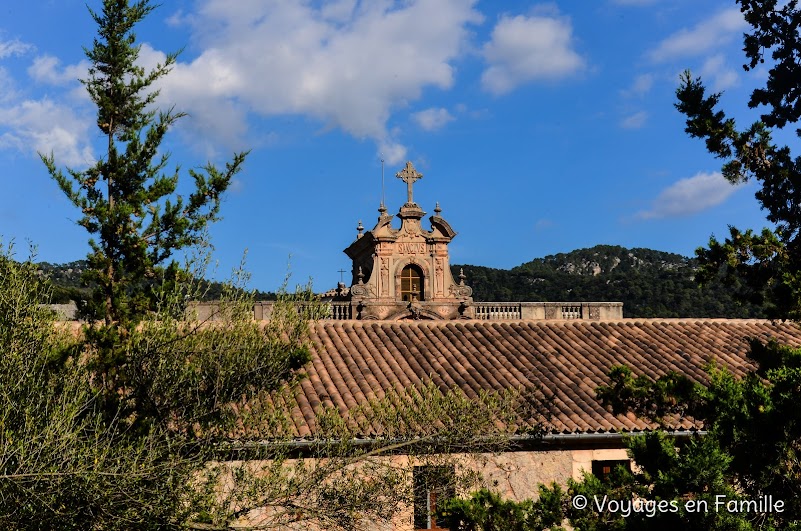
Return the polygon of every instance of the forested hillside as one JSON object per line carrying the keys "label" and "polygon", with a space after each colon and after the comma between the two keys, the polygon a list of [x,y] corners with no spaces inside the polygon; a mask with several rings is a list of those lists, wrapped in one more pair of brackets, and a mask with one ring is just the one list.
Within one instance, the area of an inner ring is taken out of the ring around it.
{"label": "forested hillside", "polygon": [[[463,267],[467,284],[473,287],[475,301],[623,301],[625,317],[764,317],[762,307],[735,302],[728,290],[719,283],[699,288],[693,278],[697,266],[695,260],[680,255],[642,248],[628,249],[618,246],[599,245],[591,248],[538,258],[509,270],[470,265],[453,265],[454,276],[458,278],[459,270]],[[91,290],[81,284],[81,274],[88,265],[82,260],[59,265],[44,263],[39,264],[40,271],[51,279],[54,285],[53,302],[61,303],[88,297]],[[213,300],[219,297],[220,283],[210,282],[205,300]],[[257,299],[268,300],[275,297],[272,293],[257,292]]]}
{"label": "forested hillside", "polygon": [[[85,259],[63,264],[52,264],[45,262],[37,264],[40,274],[49,278],[53,285],[51,302],[56,304],[67,303],[71,301],[87,300],[91,296],[92,286],[86,286],[82,279],[82,275],[89,265]],[[202,300],[209,301],[219,299],[223,285],[215,281],[203,281],[202,290],[204,294]],[[275,293],[263,292],[256,289],[255,300],[274,300],[276,297]]]}
{"label": "forested hillside", "polygon": [[508,270],[469,265],[456,265],[452,267],[455,277],[463,267],[467,284],[473,287],[475,301],[615,301],[624,302],[624,317],[720,317],[739,318],[764,316],[762,308],[749,304],[742,304],[734,300],[727,289],[719,283],[700,287],[693,281],[697,265],[695,260],[680,255],[642,248],[627,249],[619,246],[600,245],[595,247],[538,258]]}

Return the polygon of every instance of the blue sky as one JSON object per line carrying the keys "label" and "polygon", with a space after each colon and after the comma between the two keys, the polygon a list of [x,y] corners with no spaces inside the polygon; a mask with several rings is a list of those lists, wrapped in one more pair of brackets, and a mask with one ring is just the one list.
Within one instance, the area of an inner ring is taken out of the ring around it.
{"label": "blue sky", "polygon": [[[381,157],[386,161],[386,203],[394,213],[405,199],[405,185],[393,176],[410,159],[425,177],[415,185],[415,200],[431,214],[437,200],[458,235],[451,246],[451,262],[509,268],[536,257],[601,244],[651,248],[690,255],[713,234],[724,236],[730,223],[741,228],[760,228],[766,223],[754,197],[755,183],[732,187],[720,177],[720,163],[705,152],[703,142],[686,137],[682,118],[673,106],[679,74],[687,67],[724,95],[723,104],[742,120],[754,119],[744,106],[751,89],[766,78],[765,69],[744,73],[741,38],[746,26],[733,1],[608,0],[543,3],[514,1],[438,0],[309,1],[283,0],[168,0],[137,30],[143,66],[157,64],[167,52],[184,49],[173,72],[160,83],[160,105],[188,112],[164,147],[184,170],[211,162],[223,164],[233,151],[251,149],[244,171],[237,176],[212,233],[221,276],[239,261],[246,248],[254,287],[273,290],[283,279],[289,261],[296,282],[312,277],[318,290],[332,288],[349,264],[342,250],[354,240],[359,219],[371,229],[381,197]],[[20,247],[27,240],[38,246],[38,259],[60,263],[84,257],[88,248],[86,233],[73,222],[80,217],[47,174],[36,152],[53,152],[60,165],[81,169],[103,154],[92,107],[77,79],[86,76],[88,66],[81,47],[91,47],[95,29],[82,0],[7,2],[0,17],[0,236]]]}

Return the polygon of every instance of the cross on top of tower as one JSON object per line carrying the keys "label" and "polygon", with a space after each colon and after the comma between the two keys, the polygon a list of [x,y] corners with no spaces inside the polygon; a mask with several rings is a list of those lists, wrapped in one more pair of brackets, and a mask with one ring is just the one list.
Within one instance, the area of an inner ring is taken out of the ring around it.
{"label": "cross on top of tower", "polygon": [[396,177],[404,181],[407,185],[407,204],[413,204],[413,195],[412,186],[414,182],[422,178],[424,174],[418,173],[412,164],[409,160],[404,169],[400,171],[396,174]]}

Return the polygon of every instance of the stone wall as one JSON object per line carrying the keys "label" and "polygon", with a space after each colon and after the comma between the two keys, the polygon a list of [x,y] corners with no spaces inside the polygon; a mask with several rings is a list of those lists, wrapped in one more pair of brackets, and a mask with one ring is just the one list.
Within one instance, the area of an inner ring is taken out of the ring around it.
{"label": "stone wall", "polygon": [[[607,449],[585,449],[505,452],[498,454],[456,454],[451,457],[456,466],[464,470],[476,470],[481,473],[484,486],[498,493],[504,498],[519,501],[538,498],[538,485],[555,482],[565,488],[569,478],[580,480],[585,470],[590,472],[593,460],[623,460],[628,458],[625,449]],[[363,522],[354,525],[354,528],[376,531],[414,531],[412,507],[401,509],[391,523],[382,524]],[[394,467],[410,467],[417,463],[407,456],[397,456],[390,458]],[[307,522],[299,522],[297,527],[290,527],[299,531],[323,531]],[[266,514],[262,511],[255,511],[250,514],[251,522],[257,521]],[[241,525],[246,526],[246,522],[242,520]],[[465,491],[462,495],[470,494]]]}

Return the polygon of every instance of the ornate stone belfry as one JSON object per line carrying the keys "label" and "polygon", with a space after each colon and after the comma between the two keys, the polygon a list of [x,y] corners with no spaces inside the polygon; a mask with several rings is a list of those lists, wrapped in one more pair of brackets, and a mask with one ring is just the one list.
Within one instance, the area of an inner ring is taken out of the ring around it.
{"label": "ornate stone belfry", "polygon": [[411,162],[407,162],[405,168],[395,175],[407,184],[407,200],[396,215],[401,221],[400,229],[392,227],[392,217],[381,203],[378,220],[374,228],[366,232],[359,221],[357,239],[344,251],[353,261],[353,281],[350,289],[351,305],[358,314],[353,316],[362,319],[453,319],[473,317],[472,289],[464,284],[463,274],[457,284],[450,270],[448,245],[457,234],[442,217],[438,202],[434,210],[435,215],[430,217],[431,230],[422,229],[421,220],[426,214],[413,200],[413,184],[424,176],[416,171]]}

